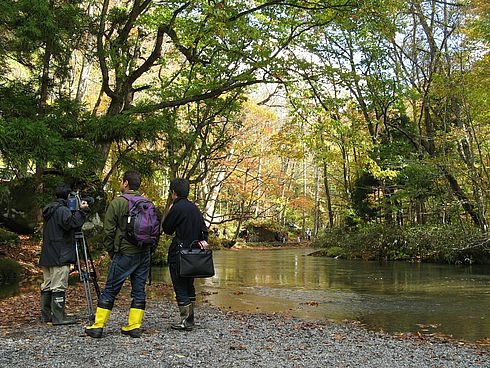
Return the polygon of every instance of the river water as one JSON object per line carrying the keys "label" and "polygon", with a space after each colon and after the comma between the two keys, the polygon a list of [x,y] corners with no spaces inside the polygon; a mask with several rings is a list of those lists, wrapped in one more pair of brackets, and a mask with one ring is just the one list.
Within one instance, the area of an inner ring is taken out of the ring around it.
{"label": "river water", "polygon": [[[490,268],[486,266],[456,266],[397,262],[384,264],[357,260],[351,261],[309,256],[313,249],[298,249],[242,250],[222,250],[214,252],[215,276],[207,279],[199,279],[196,283],[201,298],[213,305],[231,310],[253,312],[275,312],[308,319],[349,320],[359,321],[368,328],[378,331],[446,335],[472,342],[490,338]],[[153,280],[170,282],[167,268],[153,269]]]}
{"label": "river water", "polygon": [[[428,335],[448,335],[458,339],[474,342],[490,338],[490,266],[457,266],[398,262],[381,264],[377,262],[338,260],[325,257],[308,256],[315,250],[302,248],[298,249],[277,249],[257,250],[249,249],[214,251],[215,277],[196,280],[199,302],[206,302],[227,310],[250,312],[272,312],[308,319],[358,321],[371,330],[393,333],[420,333]],[[167,267],[152,268],[152,281],[171,283]],[[7,297],[19,293],[19,284],[0,286],[0,297]],[[105,279],[105,275],[99,275],[99,279]]]}

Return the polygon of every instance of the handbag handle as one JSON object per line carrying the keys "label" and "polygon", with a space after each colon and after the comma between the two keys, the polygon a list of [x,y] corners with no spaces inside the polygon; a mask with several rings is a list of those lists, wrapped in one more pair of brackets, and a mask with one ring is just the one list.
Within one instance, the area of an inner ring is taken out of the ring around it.
{"label": "handbag handle", "polygon": [[206,240],[195,240],[191,243],[190,248],[193,249],[191,248],[200,249],[208,249],[209,245]]}
{"label": "handbag handle", "polygon": [[[195,240],[193,241],[192,241],[188,249],[192,250],[193,249],[198,249],[202,250],[207,249],[209,248],[209,244],[204,240]],[[181,240],[178,245],[179,249],[183,249],[184,248],[183,243]]]}

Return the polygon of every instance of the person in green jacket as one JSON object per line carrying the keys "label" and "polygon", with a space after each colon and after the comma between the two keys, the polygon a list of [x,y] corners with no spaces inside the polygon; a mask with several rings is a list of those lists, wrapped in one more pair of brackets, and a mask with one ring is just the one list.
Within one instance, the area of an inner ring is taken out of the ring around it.
{"label": "person in green jacket", "polygon": [[[141,337],[141,328],[146,302],[145,286],[150,267],[150,258],[151,246],[141,247],[133,244],[124,237],[128,219],[129,207],[128,200],[122,196],[118,196],[109,205],[104,218],[104,244],[111,258],[111,262],[105,286],[98,302],[94,324],[85,328],[86,335],[95,338],[101,338],[103,330],[108,320],[116,298],[127,278],[131,280],[131,292],[132,300],[128,318],[128,324],[121,329],[121,333],[133,337]],[[126,171],[123,176],[120,188],[122,194],[128,194],[137,196],[141,195],[138,190],[141,183],[141,178],[139,173],[135,171]]]}

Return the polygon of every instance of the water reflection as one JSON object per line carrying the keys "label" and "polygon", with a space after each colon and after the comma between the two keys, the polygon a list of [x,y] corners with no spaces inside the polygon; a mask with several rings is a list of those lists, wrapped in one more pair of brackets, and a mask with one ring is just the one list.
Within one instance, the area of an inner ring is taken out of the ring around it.
{"label": "water reflection", "polygon": [[[396,263],[384,264],[373,262],[336,260],[322,257],[310,257],[311,249],[271,250],[224,250],[214,252],[214,258],[216,275],[212,278],[197,280],[200,299],[225,309],[253,312],[276,312],[303,318],[343,320],[358,320],[371,329],[392,332],[415,332],[443,334],[470,341],[475,341],[490,337],[490,267]],[[171,284],[167,268],[152,269],[152,279],[154,283],[161,281]],[[1,285],[0,293],[4,297],[14,294],[16,286]]]}
{"label": "water reflection", "polygon": [[[458,339],[474,341],[490,337],[490,322],[488,314],[490,303],[490,271],[488,267],[461,267],[442,265],[398,263],[382,264],[374,262],[337,260],[321,257],[309,257],[310,249],[272,250],[225,250],[215,252],[216,277],[197,281],[207,301],[215,305],[233,310],[250,311],[279,312],[304,318],[346,320],[358,320],[373,329],[391,332],[416,332],[446,334]],[[170,283],[167,270],[153,272],[155,277]]]}

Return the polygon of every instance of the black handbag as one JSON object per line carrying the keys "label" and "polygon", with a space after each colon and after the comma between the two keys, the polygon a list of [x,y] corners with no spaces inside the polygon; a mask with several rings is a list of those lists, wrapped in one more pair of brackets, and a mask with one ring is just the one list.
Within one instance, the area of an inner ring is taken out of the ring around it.
{"label": "black handbag", "polygon": [[179,251],[178,258],[179,276],[182,277],[203,278],[212,277],[215,273],[212,252],[210,249],[196,248],[191,246],[190,248],[180,248]]}

